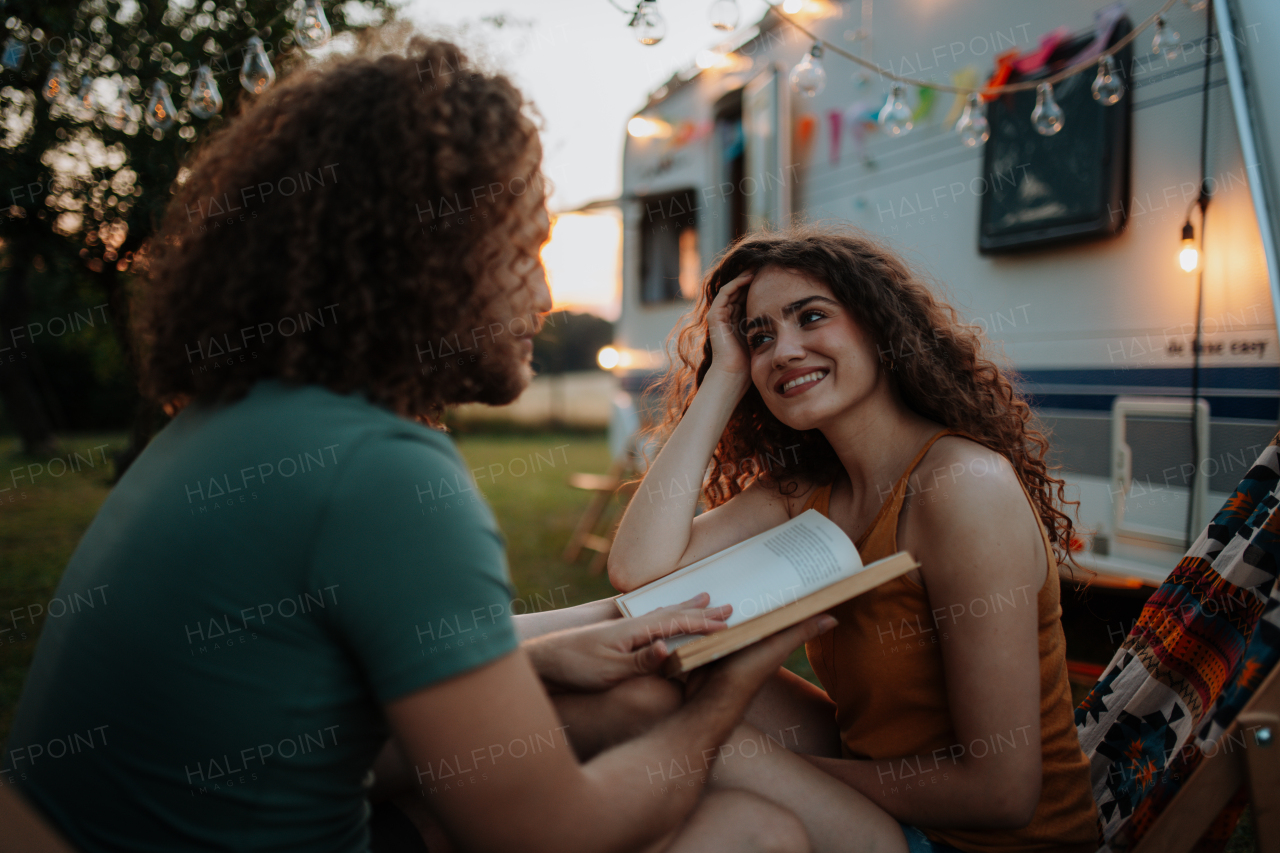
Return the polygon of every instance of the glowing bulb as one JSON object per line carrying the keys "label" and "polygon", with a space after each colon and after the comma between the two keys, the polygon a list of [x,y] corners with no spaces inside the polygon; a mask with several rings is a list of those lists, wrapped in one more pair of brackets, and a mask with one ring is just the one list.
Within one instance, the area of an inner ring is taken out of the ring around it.
{"label": "glowing bulb", "polygon": [[207,119],[211,118],[222,110],[223,102],[215,79],[209,66],[201,64],[197,72],[197,76],[189,96],[188,107],[195,116],[202,119]]}
{"label": "glowing bulb", "polygon": [[82,79],[81,87],[77,97],[79,107],[86,113],[92,113],[98,105],[97,99],[94,93],[94,78],[87,76]]}
{"label": "glowing bulb", "polygon": [[788,14],[795,14],[799,12],[804,8],[805,0],[784,0],[782,7],[783,11]]}
{"label": "glowing bulb", "polygon": [[1094,99],[1107,106],[1116,104],[1124,94],[1125,88],[1118,71],[1114,58],[1108,54],[1100,60],[1097,74],[1092,84],[1091,88]]}
{"label": "glowing bulb", "polygon": [[912,113],[905,100],[905,89],[902,84],[894,83],[884,105],[877,116],[878,123],[891,135],[897,137],[905,134],[913,128]]}
{"label": "glowing bulb", "polygon": [[826,74],[821,61],[823,49],[820,43],[815,42],[808,53],[792,70],[788,79],[793,89],[809,97],[816,96],[825,86]]}
{"label": "glowing bulb", "polygon": [[129,99],[126,86],[122,83],[117,86],[117,96],[108,109],[104,113],[107,124],[115,130],[123,130],[127,122],[137,120],[136,108]]}
{"label": "glowing bulb", "polygon": [[604,369],[608,370],[616,367],[619,363],[619,353],[613,346],[607,346],[600,349],[597,355],[597,363]]}
{"label": "glowing bulb", "polygon": [[61,100],[65,95],[67,84],[62,64],[56,61],[51,64],[49,72],[42,89],[42,94],[45,100],[50,103]]}
{"label": "glowing bulb", "polygon": [[261,39],[256,36],[249,38],[245,51],[244,58],[240,74],[240,81],[244,89],[253,94],[260,94],[272,85],[275,79],[275,73]]}
{"label": "glowing bulb", "polygon": [[634,28],[637,40],[643,45],[650,46],[658,44],[666,35],[666,22],[656,7],[656,0],[641,0],[630,25]]}
{"label": "glowing bulb", "polygon": [[731,31],[737,27],[740,16],[739,10],[736,0],[714,0],[709,9],[709,17],[712,25],[716,30]]}
{"label": "glowing bulb", "polygon": [[1032,125],[1039,134],[1046,136],[1056,135],[1062,128],[1064,124],[1064,113],[1054,98],[1052,85],[1048,83],[1040,83],[1037,87],[1037,103],[1031,115]]}
{"label": "glowing bulb", "polygon": [[671,131],[670,125],[659,119],[652,119],[637,115],[628,121],[628,133],[634,138],[666,137],[670,135]]}
{"label": "glowing bulb", "polygon": [[153,85],[145,116],[146,124],[154,130],[165,131],[173,126],[175,119],[175,108],[167,85],[162,81],[156,81]]}
{"label": "glowing bulb", "polygon": [[295,22],[294,31],[295,40],[302,48],[316,48],[328,42],[332,34],[332,30],[323,10],[320,0],[306,0],[304,7]]}
{"label": "glowing bulb", "polygon": [[955,131],[960,137],[964,145],[971,148],[986,142],[990,136],[989,124],[982,112],[981,102],[977,93],[970,93],[967,98],[966,105],[955,127]]}
{"label": "glowing bulb", "polygon": [[26,53],[26,45],[20,40],[10,36],[4,43],[3,48],[0,48],[0,66],[8,70],[15,71],[21,69]]}
{"label": "glowing bulb", "polygon": [[1157,54],[1163,53],[1167,60],[1176,60],[1181,52],[1181,43],[1180,34],[1167,26],[1162,15],[1157,20],[1152,45],[1152,53]]}
{"label": "glowing bulb", "polygon": [[1184,225],[1182,231],[1182,243],[1179,255],[1179,262],[1182,269],[1186,272],[1192,272],[1198,267],[1199,253],[1195,243],[1193,227],[1188,220]]}

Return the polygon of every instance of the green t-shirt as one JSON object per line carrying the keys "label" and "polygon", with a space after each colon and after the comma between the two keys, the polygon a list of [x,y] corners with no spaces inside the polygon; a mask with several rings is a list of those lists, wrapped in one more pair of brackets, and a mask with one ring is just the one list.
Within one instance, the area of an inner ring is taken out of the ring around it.
{"label": "green t-shirt", "polygon": [[55,594],[65,607],[46,619],[0,769],[0,784],[16,784],[84,850],[268,849],[360,852],[368,846],[366,787],[370,765],[389,732],[381,707],[391,700],[502,656],[516,648],[504,540],[460,455],[448,436],[399,417],[358,395],[342,396],[319,387],[261,382],[241,401],[221,407],[189,406],[149,444],[109,496],[77,548]]}

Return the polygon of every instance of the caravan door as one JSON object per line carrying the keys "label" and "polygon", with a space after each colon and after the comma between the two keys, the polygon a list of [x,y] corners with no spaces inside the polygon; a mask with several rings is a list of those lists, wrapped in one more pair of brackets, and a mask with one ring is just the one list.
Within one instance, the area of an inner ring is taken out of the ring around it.
{"label": "caravan door", "polygon": [[749,232],[768,227],[782,227],[790,224],[792,171],[790,144],[790,111],[786,73],[782,66],[769,67],[748,82],[743,91],[743,126],[745,150],[745,165],[742,191],[747,197],[747,215]]}

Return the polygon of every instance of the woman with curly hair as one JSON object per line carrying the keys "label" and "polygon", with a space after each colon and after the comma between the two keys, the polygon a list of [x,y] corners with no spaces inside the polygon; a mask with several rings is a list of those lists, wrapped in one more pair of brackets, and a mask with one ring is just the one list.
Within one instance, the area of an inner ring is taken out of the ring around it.
{"label": "woman with curly hair", "polygon": [[[818,619],[732,658],[681,693],[654,673],[667,653],[662,636],[723,629],[727,611],[697,599],[652,618],[619,620],[611,601],[516,617],[502,534],[465,461],[437,421],[443,406],[466,401],[509,403],[531,380],[532,339],[553,304],[538,253],[549,231],[538,136],[527,101],[505,76],[478,67],[450,42],[416,38],[397,44],[376,43],[293,72],[211,135],[187,164],[159,233],[147,253],[139,316],[144,390],[177,415],[141,453],[108,496],[63,574],[57,597],[93,595],[91,607],[45,624],[0,767],[0,786],[14,785],[81,850],[243,850],[368,851],[433,849],[560,851],[806,851],[804,828],[784,809],[746,791],[704,793],[700,785],[657,786],[647,770],[715,752],[791,649],[819,632]],[[415,817],[369,803],[395,794]]]}
{"label": "woman with curly hair", "polygon": [[[815,850],[1091,851],[1096,848],[1095,805],[1073,722],[1060,617],[1058,566],[1069,559],[1072,523],[1063,510],[1062,481],[1051,476],[1044,457],[1048,443],[1007,376],[983,351],[983,341],[894,254],[853,228],[806,226],[739,239],[706,277],[698,305],[676,337],[677,356],[665,382],[667,416],[656,430],[664,443],[620,525],[608,562],[614,586],[627,591],[784,522],[811,507],[829,517],[851,537],[865,564],[905,549],[920,567],[832,610],[839,627],[807,644],[807,655],[825,691],[782,669],[754,702],[747,722],[767,731],[797,729],[793,749],[717,765],[719,786],[751,790],[790,808],[805,823]],[[701,492],[709,510],[694,517],[700,490],[679,487],[710,467]],[[862,824],[853,842],[838,829],[852,816]]]}

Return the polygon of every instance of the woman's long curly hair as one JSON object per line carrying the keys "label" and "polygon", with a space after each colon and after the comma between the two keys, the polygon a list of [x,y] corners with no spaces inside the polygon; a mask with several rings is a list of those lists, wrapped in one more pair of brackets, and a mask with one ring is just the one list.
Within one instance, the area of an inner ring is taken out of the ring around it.
{"label": "woman's long curly hair", "polygon": [[402,415],[431,419],[449,403],[492,395],[502,376],[459,363],[482,351],[488,366],[509,363],[513,337],[486,325],[486,308],[499,295],[490,284],[504,264],[537,262],[537,239],[522,240],[547,190],[540,173],[541,150],[531,105],[506,76],[477,67],[456,45],[392,27],[366,33],[357,51],[295,70],[209,136],[186,165],[158,232],[141,258],[145,281],[136,297],[135,330],[140,346],[143,393],[164,404],[237,399],[261,378],[322,385],[343,394],[358,390]]}
{"label": "woman's long curly hair", "polygon": [[[984,349],[980,329],[962,322],[956,311],[933,293],[894,252],[852,227],[801,225],[778,232],[749,234],[731,245],[703,282],[698,303],[667,340],[675,358],[658,389],[664,414],[649,432],[659,444],[667,438],[687,410],[711,365],[712,350],[707,331],[707,313],[720,288],[744,272],[775,266],[823,281],[870,334],[902,400],[914,413],[968,435],[1007,458],[1020,478],[1048,532],[1059,562],[1070,562],[1073,525],[1065,510],[1064,481],[1053,476],[1045,458],[1049,443],[1026,401]],[[785,494],[794,494],[801,486],[831,484],[843,467],[820,429],[800,431],[782,424],[767,407],[753,383],[735,408],[714,451],[703,494],[709,508],[724,503],[757,480]]]}

